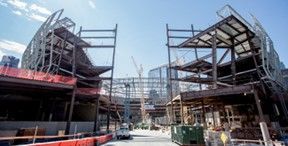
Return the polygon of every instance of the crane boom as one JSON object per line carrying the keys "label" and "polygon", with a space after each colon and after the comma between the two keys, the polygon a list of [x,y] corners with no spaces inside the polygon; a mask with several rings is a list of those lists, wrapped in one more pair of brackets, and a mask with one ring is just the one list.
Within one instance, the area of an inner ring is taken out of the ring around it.
{"label": "crane boom", "polygon": [[142,122],[145,123],[146,123],[146,113],[144,105],[145,104],[144,93],[144,88],[142,80],[143,73],[143,69],[141,63],[139,68],[133,56],[131,56],[133,63],[135,67],[137,74],[138,72],[139,83],[140,81],[139,85],[141,97],[141,114]]}

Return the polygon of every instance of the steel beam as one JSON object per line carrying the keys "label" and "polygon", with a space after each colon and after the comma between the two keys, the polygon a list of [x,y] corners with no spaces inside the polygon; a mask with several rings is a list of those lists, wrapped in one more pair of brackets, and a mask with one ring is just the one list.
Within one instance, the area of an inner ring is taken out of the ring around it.
{"label": "steel beam", "polygon": [[251,85],[242,85],[240,86],[235,86],[223,88],[218,89],[214,89],[198,91],[193,91],[185,92],[181,93],[182,98],[183,96],[183,101],[187,101],[199,98],[208,97],[214,97],[218,96],[229,95],[245,93],[249,93],[253,90],[252,89]]}
{"label": "steel beam", "polygon": [[227,49],[223,55],[220,59],[217,64],[218,64],[218,65],[222,63],[222,62],[230,51],[230,49]]}
{"label": "steel beam", "polygon": [[[225,24],[230,21],[234,18],[235,18],[234,16],[230,16],[226,18],[214,25],[203,31],[199,33],[193,37],[187,40],[178,46],[183,47],[189,42],[192,42],[196,39],[204,34],[206,34],[211,31],[215,30],[215,28],[221,26],[223,24]],[[195,46],[195,48],[199,48],[197,47]]]}

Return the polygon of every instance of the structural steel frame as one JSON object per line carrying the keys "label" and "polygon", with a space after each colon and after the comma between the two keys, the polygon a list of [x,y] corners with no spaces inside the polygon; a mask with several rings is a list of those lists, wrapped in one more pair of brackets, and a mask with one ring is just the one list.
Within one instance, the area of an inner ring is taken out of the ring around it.
{"label": "structural steel frame", "polygon": [[[81,26],[79,31],[75,34],[74,33],[76,24],[69,18],[60,18],[64,10],[62,9],[57,11],[47,18],[47,19],[38,30],[24,52],[22,59],[22,68],[24,68],[48,74],[60,74],[60,75],[76,77],[78,79],[72,93],[71,102],[69,110],[69,114],[66,127],[66,134],[68,134],[72,118],[75,96],[82,96],[80,95],[75,95],[82,92],[75,92],[78,90],[90,88],[91,90],[100,89],[103,80],[110,80],[109,99],[107,117],[107,130],[109,129],[110,117],[110,105],[113,82],[112,81],[114,75],[115,53],[116,49],[117,27],[117,23],[114,29],[83,29]],[[97,66],[93,63],[92,59],[86,51],[89,49],[91,50],[100,49],[103,48],[112,51],[112,61],[111,66]],[[99,110],[98,105],[95,110],[96,110],[94,129],[94,133],[97,128],[98,116]],[[89,95],[95,99],[95,104],[99,105],[99,93],[95,93],[95,95]],[[103,44],[96,43],[100,41],[104,42],[106,40],[111,40]],[[110,71],[111,74],[105,77],[104,73]]]}
{"label": "structural steel frame", "polygon": [[[282,108],[284,117],[288,118],[286,105],[287,99],[283,93],[287,93],[283,78],[281,74],[279,57],[273,46],[273,42],[263,28],[258,20],[253,16],[255,23],[254,27],[251,25],[230,6],[228,5],[216,13],[222,18],[219,22],[204,30],[194,30],[193,24],[190,29],[171,29],[166,24],[168,55],[168,59],[171,75],[171,69],[192,73],[191,75],[181,78],[175,79],[169,76],[171,86],[171,80],[190,82],[199,84],[199,89],[195,91],[181,92],[180,105],[182,110],[182,100],[194,98],[204,98],[207,93],[211,91],[219,93],[223,90],[228,90],[233,94],[238,94],[239,91],[235,88],[243,88],[240,86],[250,85],[253,87],[253,91],[257,92],[261,91],[265,93],[267,97],[277,96]],[[181,65],[173,64],[170,52],[172,48],[179,51],[188,50],[194,50],[195,56],[193,60]],[[211,50],[210,54],[199,56],[198,52],[206,49]],[[172,32],[183,32],[183,35],[173,35]],[[173,114],[173,101],[171,104],[171,110]],[[202,85],[208,85],[203,91]],[[246,67],[248,62],[251,62],[250,67]],[[192,36],[187,36],[187,33],[192,33]],[[179,42],[173,45],[171,42]],[[267,94],[266,91],[267,87],[269,89]],[[257,107],[260,107],[257,100]],[[263,110],[258,108],[260,113]],[[218,54],[221,54],[220,58],[218,58]],[[257,86],[254,91],[255,84]],[[259,95],[255,94],[255,98]],[[171,95],[171,102],[173,98]]]}

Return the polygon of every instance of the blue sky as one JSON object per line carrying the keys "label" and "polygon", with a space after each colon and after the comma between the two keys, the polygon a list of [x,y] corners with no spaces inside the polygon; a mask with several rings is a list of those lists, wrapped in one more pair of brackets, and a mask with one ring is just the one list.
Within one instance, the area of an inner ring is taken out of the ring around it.
{"label": "blue sky", "polygon": [[288,34],[288,18],[288,0],[230,0],[139,0],[0,0],[0,55],[7,54],[19,57],[45,18],[54,11],[64,8],[64,16],[71,18],[77,25],[78,29],[80,25],[86,28],[113,28],[117,22],[119,24],[116,56],[115,77],[137,76],[137,74],[131,59],[133,55],[138,64],[142,64],[144,69],[144,74],[147,75],[148,70],[168,62],[167,58],[166,37],[166,30],[165,26],[167,22],[172,28],[190,28],[190,24],[194,24],[195,28],[203,29],[213,24],[217,21],[216,12],[226,4],[230,4],[235,9],[245,18],[252,23],[249,13],[255,15],[265,28],[274,42],[274,45],[282,61],[288,66],[287,50],[288,46],[288,40],[286,34]]}

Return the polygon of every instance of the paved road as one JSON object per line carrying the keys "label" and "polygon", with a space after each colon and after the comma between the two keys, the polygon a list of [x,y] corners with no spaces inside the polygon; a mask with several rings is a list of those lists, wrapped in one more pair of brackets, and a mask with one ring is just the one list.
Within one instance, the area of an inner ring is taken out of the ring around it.
{"label": "paved road", "polygon": [[103,145],[105,146],[179,146],[176,144],[171,142],[170,136],[168,134],[160,132],[161,131],[157,131],[139,130],[135,130],[130,132],[131,136],[132,134],[132,138],[128,140],[125,139],[121,140],[113,140]]}

